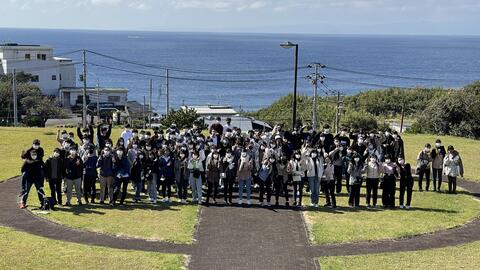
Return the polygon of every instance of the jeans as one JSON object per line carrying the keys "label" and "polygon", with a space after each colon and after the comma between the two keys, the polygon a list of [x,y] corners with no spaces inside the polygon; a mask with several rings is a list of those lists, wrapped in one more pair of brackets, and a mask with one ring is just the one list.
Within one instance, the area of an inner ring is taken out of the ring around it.
{"label": "jeans", "polygon": [[[434,190],[437,190],[437,186],[438,188],[439,192],[441,187],[442,181],[442,176],[443,170],[441,169],[437,169],[433,168],[433,172],[432,177],[433,175],[433,180]],[[437,184],[437,179],[438,181],[438,187]]]}
{"label": "jeans", "polygon": [[321,181],[322,186],[325,193],[326,203],[326,205],[336,207],[335,182],[334,180],[323,180],[325,181]]}
{"label": "jeans", "polygon": [[310,186],[311,196],[311,203],[314,204],[318,204],[319,198],[319,183],[320,185],[319,178],[315,176],[313,177],[308,177],[309,184]]}
{"label": "jeans", "polygon": [[303,191],[303,189],[304,183],[303,178],[299,181],[294,181],[293,184],[293,192],[294,192],[293,196],[294,204],[298,204],[300,206],[302,205]]}
{"label": "jeans", "polygon": [[158,174],[152,174],[152,177],[150,181],[148,181],[147,186],[147,193],[150,201],[152,202],[156,202],[157,200],[158,191],[157,190],[157,186]]}
{"label": "jeans", "polygon": [[366,204],[369,205],[370,205],[371,198],[373,202],[373,206],[376,206],[377,202],[378,193],[379,179],[377,178],[367,178],[366,181]]}
{"label": "jeans", "polygon": [[51,193],[51,196],[56,204],[62,204],[62,179],[48,179],[48,181]]}
{"label": "jeans", "polygon": [[78,203],[81,203],[82,192],[81,189],[81,178],[76,178],[78,179],[67,179],[65,180],[66,184],[67,194],[67,203],[70,204],[73,190],[73,187],[75,187],[75,190]]}
{"label": "jeans", "polygon": [[125,200],[127,193],[127,189],[129,181],[129,179],[128,177],[124,177],[120,178],[116,177],[114,179],[114,186],[113,203],[115,204],[119,193],[122,192],[120,202],[120,204],[123,204]]}
{"label": "jeans", "polygon": [[239,189],[238,194],[239,192],[239,200],[242,200],[243,196],[243,191],[245,187],[246,189],[247,196],[246,194],[247,200],[250,200],[251,192],[251,182],[252,182],[251,178],[247,179],[243,179],[239,180]]}
{"label": "jeans", "polygon": [[420,169],[419,172],[418,176],[419,176],[418,182],[419,190],[423,190],[422,183],[424,177],[425,175],[426,183],[426,188],[427,192],[429,190],[430,182],[430,168],[425,168],[427,169]]}
{"label": "jeans", "polygon": [[199,201],[199,203],[202,199],[202,178],[200,177],[197,178],[193,177],[193,174],[191,174],[189,179],[190,185],[191,191],[192,189],[192,195],[193,201]]}
{"label": "jeans", "polygon": [[100,202],[104,202],[105,197],[105,193],[108,193],[108,195],[110,202],[113,202],[113,177],[111,176],[104,176],[100,175],[99,177],[100,183]]}
{"label": "jeans", "polygon": [[43,205],[45,197],[45,194],[43,188],[43,178],[42,180],[38,179],[33,181],[25,179],[24,183],[22,180],[22,191],[20,195],[20,196],[22,203],[26,204],[30,190],[33,184],[35,186],[40,203],[41,207]]}
{"label": "jeans", "polygon": [[141,194],[143,187],[143,182],[141,181],[137,181],[139,182],[134,182],[132,183],[135,191],[135,194],[134,199],[136,200],[140,200],[141,198]]}

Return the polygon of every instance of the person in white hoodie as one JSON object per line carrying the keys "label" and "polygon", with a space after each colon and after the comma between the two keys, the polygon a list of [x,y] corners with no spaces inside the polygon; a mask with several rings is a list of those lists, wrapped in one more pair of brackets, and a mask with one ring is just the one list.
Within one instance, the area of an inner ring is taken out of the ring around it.
{"label": "person in white hoodie", "polygon": [[324,167],[324,161],[323,156],[319,156],[319,155],[316,149],[310,150],[310,155],[305,157],[305,168],[307,172],[307,180],[308,178],[311,193],[310,197],[311,201],[310,206],[313,207],[318,207],[319,199],[320,184],[320,180],[323,175]]}
{"label": "person in white hoodie", "polygon": [[455,194],[456,192],[456,187],[457,177],[459,176],[463,177],[464,172],[463,165],[462,161],[459,154],[454,148],[451,144],[447,149],[448,153],[445,157],[444,160],[444,172],[446,176],[447,174],[448,180],[449,193],[451,193]]}

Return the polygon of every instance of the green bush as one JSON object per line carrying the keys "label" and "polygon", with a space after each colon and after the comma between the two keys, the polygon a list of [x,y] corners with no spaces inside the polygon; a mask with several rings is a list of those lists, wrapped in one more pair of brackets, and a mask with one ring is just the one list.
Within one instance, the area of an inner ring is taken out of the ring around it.
{"label": "green bush", "polygon": [[352,110],[347,110],[345,114],[341,119],[340,123],[344,126],[349,127],[355,129],[362,129],[367,131],[371,130],[375,130],[378,129],[378,123],[376,117],[372,114],[368,112],[364,111]]}
{"label": "green bush", "polygon": [[198,115],[194,109],[188,109],[182,110],[184,109],[174,110],[172,109],[165,118],[161,120],[161,124],[166,127],[170,127],[174,122],[177,126],[179,128],[191,127],[196,120],[197,120],[199,116]]}
{"label": "green bush", "polygon": [[40,116],[28,115],[22,119],[22,121],[26,126],[33,127],[44,127],[45,125],[44,119]]}

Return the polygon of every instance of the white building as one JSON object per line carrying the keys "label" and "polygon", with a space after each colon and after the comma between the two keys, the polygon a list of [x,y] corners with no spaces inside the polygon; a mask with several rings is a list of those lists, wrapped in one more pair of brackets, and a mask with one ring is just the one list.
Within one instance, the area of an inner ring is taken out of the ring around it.
{"label": "white building", "polygon": [[[100,107],[104,108],[107,107],[126,107],[128,99],[128,89],[124,88],[113,88],[97,87],[99,88],[87,87],[87,105],[90,107],[96,107],[97,101],[98,100]],[[68,108],[76,106],[81,106],[83,103],[83,88],[79,87],[67,87],[60,89],[59,99],[62,106]]]}
{"label": "white building", "polygon": [[72,88],[76,86],[76,72],[74,64],[71,59],[65,58],[53,57],[53,47],[34,45],[22,45],[14,43],[0,44],[0,75],[7,74],[12,74],[14,69],[18,72],[23,72],[33,75],[32,83],[38,86],[44,95],[50,95],[59,96],[61,88]]}

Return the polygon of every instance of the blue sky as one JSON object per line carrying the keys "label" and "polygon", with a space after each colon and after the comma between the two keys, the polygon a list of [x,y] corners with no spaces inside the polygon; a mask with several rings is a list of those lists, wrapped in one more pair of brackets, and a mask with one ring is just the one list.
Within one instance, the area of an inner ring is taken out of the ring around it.
{"label": "blue sky", "polygon": [[480,0],[474,0],[202,0],[2,0],[2,17],[0,27],[83,29],[136,30],[227,32],[298,33],[341,34],[417,34],[480,35]]}

